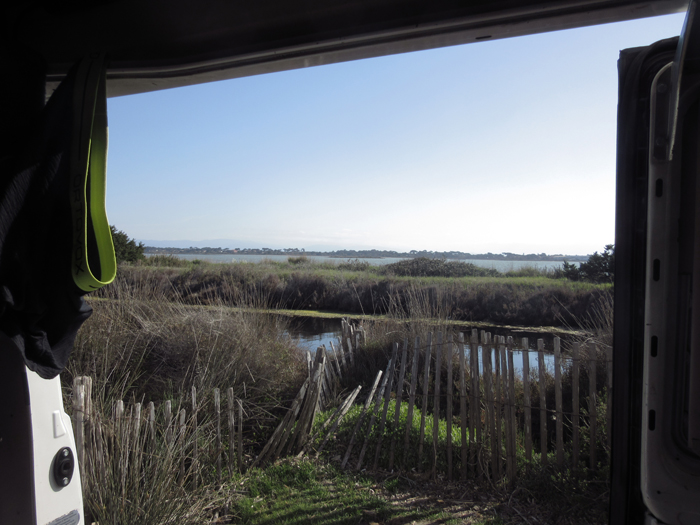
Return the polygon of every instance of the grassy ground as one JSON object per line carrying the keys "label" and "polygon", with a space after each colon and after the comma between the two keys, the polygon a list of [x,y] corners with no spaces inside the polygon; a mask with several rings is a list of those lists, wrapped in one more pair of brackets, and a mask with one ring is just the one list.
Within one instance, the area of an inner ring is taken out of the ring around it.
{"label": "grassy ground", "polygon": [[[311,524],[315,525],[338,524],[356,525],[362,523],[384,523],[388,524],[429,523],[457,524],[465,522],[444,509],[444,502],[425,498],[394,498],[400,486],[399,480],[379,483],[367,476],[342,473],[331,466],[317,461],[286,459],[263,470],[253,469],[239,481],[245,487],[243,496],[235,502],[232,512],[237,522],[248,525],[299,524]],[[482,520],[468,523],[489,523]]]}
{"label": "grassy ground", "polygon": [[255,469],[235,479],[232,485],[237,490],[231,501],[228,521],[249,525],[297,524],[320,525],[332,524],[373,525],[425,525],[440,524],[501,525],[521,523],[541,523],[565,525],[606,524],[607,503],[605,490],[600,490],[595,481],[583,480],[564,473],[534,468],[530,478],[516,485],[495,487],[487,483],[475,481],[433,481],[413,472],[376,472],[372,474],[340,471],[325,460],[301,459],[284,459],[263,470]]}

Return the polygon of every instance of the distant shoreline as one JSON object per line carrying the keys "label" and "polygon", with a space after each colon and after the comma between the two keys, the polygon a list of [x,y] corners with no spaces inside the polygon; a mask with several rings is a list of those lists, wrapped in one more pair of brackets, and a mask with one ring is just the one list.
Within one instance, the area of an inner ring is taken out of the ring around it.
{"label": "distant shoreline", "polygon": [[329,252],[313,251],[306,251],[302,249],[275,250],[266,248],[258,249],[235,249],[206,247],[202,248],[193,248],[156,247],[144,246],[144,253],[150,255],[176,255],[181,254],[204,255],[241,255],[282,256],[293,257],[316,256],[343,259],[354,259],[417,258],[424,257],[435,259],[467,260],[510,261],[521,261],[539,262],[543,261],[568,262],[586,262],[590,255],[534,254],[518,254],[506,252],[499,254],[492,253],[480,254],[474,254],[462,252],[441,252],[423,251],[399,252],[384,250],[341,250]]}

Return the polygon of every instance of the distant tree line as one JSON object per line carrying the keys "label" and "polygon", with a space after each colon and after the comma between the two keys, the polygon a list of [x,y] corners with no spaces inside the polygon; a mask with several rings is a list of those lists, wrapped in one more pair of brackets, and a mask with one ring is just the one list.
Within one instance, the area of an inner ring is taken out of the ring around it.
{"label": "distant tree line", "polygon": [[290,248],[281,249],[259,248],[244,248],[196,247],[182,248],[166,247],[162,248],[146,246],[144,250],[146,254],[199,254],[204,255],[218,254],[233,255],[237,254],[250,255],[294,255],[321,256],[340,258],[416,258],[466,260],[522,261],[569,261],[580,262],[588,260],[588,256],[554,254],[556,255],[538,254],[519,254],[508,252],[498,254],[489,252],[484,254],[475,254],[456,251],[423,251],[412,250],[408,252],[400,252],[389,250],[339,250],[327,252],[317,251],[308,251],[304,249]]}

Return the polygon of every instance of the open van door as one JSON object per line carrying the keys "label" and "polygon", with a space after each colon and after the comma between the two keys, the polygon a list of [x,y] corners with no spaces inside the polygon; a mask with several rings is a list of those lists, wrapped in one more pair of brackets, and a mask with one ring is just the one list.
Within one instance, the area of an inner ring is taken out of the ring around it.
{"label": "open van door", "polygon": [[624,50],[619,58],[618,155],[617,168],[614,372],[610,523],[687,524],[700,522],[700,10],[693,0],[680,38],[658,42],[648,47]]}

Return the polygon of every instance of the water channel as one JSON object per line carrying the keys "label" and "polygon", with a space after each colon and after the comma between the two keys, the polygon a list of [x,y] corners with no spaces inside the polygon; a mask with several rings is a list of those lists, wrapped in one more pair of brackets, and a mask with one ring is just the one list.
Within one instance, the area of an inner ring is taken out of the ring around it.
{"label": "water channel", "polygon": [[[341,319],[330,318],[297,317],[292,320],[288,333],[298,343],[299,347],[310,351],[313,355],[318,347],[324,345],[329,352],[331,348],[330,341],[336,346],[341,335]],[[538,368],[537,339],[543,339],[545,352],[545,366],[552,371],[554,361],[553,350],[554,334],[531,331],[525,329],[507,328],[495,326],[489,327],[480,326],[479,330],[483,329],[495,335],[512,336],[519,344],[523,337],[528,339],[529,352],[528,359],[531,370]],[[513,351],[515,371],[521,372],[523,364],[523,351]],[[466,325],[458,328],[464,333],[467,340],[472,328]],[[484,371],[480,351],[479,356],[480,370]]]}

